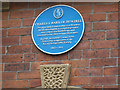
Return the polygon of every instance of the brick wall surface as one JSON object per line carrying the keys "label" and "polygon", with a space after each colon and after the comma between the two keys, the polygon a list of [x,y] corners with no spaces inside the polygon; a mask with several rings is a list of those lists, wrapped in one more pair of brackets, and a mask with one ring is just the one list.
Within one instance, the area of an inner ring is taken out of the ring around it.
{"label": "brick wall surface", "polygon": [[[13,2],[15,3],[10,3],[10,11],[2,12],[2,48],[2,62],[3,62],[0,66],[2,66],[3,73],[2,74],[2,78],[3,82],[1,87],[4,88],[25,88],[36,87],[41,85],[40,76],[40,65],[45,64],[63,64],[67,63],[71,65],[72,66],[71,71],[70,79],[69,81],[69,85],[75,86],[79,86],[83,88],[117,88],[118,86],[118,60],[120,59],[118,56],[120,49],[118,49],[119,45],[118,44],[119,36],[120,32],[118,30],[118,3],[67,3],[43,3],[45,2],[39,3],[40,2],[34,3],[17,3]],[[82,39],[78,45],[73,49],[65,54],[59,55],[54,56],[45,54],[36,48],[31,38],[31,30],[34,19],[36,18],[39,13],[48,7],[57,4],[64,4],[72,6],[78,10],[82,15],[85,21],[85,32]]]}

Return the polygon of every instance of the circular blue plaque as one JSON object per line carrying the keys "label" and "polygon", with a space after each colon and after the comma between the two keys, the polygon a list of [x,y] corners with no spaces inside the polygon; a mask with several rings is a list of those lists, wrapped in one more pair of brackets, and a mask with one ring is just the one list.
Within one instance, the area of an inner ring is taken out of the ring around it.
{"label": "circular blue plaque", "polygon": [[45,10],[39,14],[37,18],[35,20],[32,27],[32,38],[34,42],[34,43],[37,47],[39,49],[45,53],[50,54],[51,54],[55,55],[64,53],[70,50],[76,46],[78,44],[82,37],[84,32],[84,21],[80,13],[74,8],[70,6],[66,5],[56,5],[51,7],[50,7]]}

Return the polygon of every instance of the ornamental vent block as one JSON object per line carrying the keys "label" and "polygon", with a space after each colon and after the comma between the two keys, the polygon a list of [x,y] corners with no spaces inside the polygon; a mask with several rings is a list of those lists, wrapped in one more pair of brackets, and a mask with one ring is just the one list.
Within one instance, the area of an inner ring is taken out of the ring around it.
{"label": "ornamental vent block", "polygon": [[49,65],[40,65],[41,79],[42,84],[42,88],[67,88],[67,85],[69,77],[70,69],[70,65],[68,64],[51,64]]}

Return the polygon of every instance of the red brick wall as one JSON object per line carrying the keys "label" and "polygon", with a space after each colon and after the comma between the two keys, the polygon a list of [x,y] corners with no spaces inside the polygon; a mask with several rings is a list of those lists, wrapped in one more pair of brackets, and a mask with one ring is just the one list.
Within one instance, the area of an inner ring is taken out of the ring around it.
{"label": "red brick wall", "polygon": [[54,5],[59,4],[61,3],[40,3],[36,2],[38,3],[10,3],[10,11],[2,12],[3,17],[2,24],[3,29],[2,32],[2,60],[3,72],[2,76],[3,82],[2,87],[5,88],[24,88],[35,87],[41,85],[40,76],[40,65],[43,64],[55,64],[68,63],[72,65],[70,78],[69,85],[78,86],[85,88],[117,88],[118,86],[118,50],[118,39],[119,39],[118,35],[120,32],[118,32],[118,3],[64,3],[62,4],[67,4],[72,6],[76,8],[82,15],[85,21],[85,32],[83,37],[81,41],[75,48],[68,52],[64,54],[55,56],[45,54],[36,48],[31,38],[31,29],[33,22],[36,17],[40,12],[48,7]]}

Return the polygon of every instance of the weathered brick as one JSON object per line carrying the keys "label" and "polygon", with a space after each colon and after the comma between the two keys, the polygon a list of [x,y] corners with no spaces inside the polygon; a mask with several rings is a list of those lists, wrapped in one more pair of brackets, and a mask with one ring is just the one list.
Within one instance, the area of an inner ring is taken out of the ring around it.
{"label": "weathered brick", "polygon": [[6,80],[8,81],[3,81],[3,88],[24,88],[28,87],[28,80]]}
{"label": "weathered brick", "polygon": [[92,23],[85,23],[85,32],[90,32],[92,29]]}
{"label": "weathered brick", "polygon": [[0,64],[0,71],[3,71],[3,64]]}
{"label": "weathered brick", "polygon": [[109,12],[118,11],[118,3],[113,4],[109,5],[110,4],[104,5],[95,5],[94,8],[94,12]]}
{"label": "weathered brick", "polygon": [[3,37],[7,36],[7,30],[6,29],[2,29],[2,37]]}
{"label": "weathered brick", "polygon": [[10,9],[15,9],[13,10],[18,9],[26,9],[28,6],[27,7],[28,3],[26,2],[11,2],[10,5]]}
{"label": "weathered brick", "polygon": [[88,14],[82,14],[84,21],[85,22],[90,22],[90,16],[92,15]]}
{"label": "weathered brick", "polygon": [[88,67],[89,65],[89,60],[72,60],[71,62],[71,66],[74,67]]}
{"label": "weathered brick", "polygon": [[71,76],[69,85],[88,85],[89,81],[89,77],[72,77]]}
{"label": "weathered brick", "polygon": [[32,38],[31,36],[22,36],[21,39],[21,44],[32,44],[33,43]]}
{"label": "weathered brick", "polygon": [[111,57],[118,57],[120,52],[120,49],[111,49]]}
{"label": "weathered brick", "polygon": [[95,67],[108,66],[115,66],[116,64],[116,58],[106,58],[104,59],[92,59],[90,65],[91,67]]}
{"label": "weathered brick", "polygon": [[97,86],[95,85],[88,85],[86,86],[81,87],[87,89],[88,89],[92,90],[90,89],[95,90],[102,90],[102,85]]}
{"label": "weathered brick", "polygon": [[91,77],[90,84],[93,85],[103,85],[116,84],[116,77],[109,77],[105,76],[107,77]]}
{"label": "weathered brick", "polygon": [[33,80],[29,80],[29,87],[36,87],[41,86],[41,80],[39,79],[31,79]]}
{"label": "weathered brick", "polygon": [[15,45],[19,44],[19,37],[3,37],[2,40],[2,45],[4,46],[11,45]]}
{"label": "weathered brick", "polygon": [[91,14],[90,17],[90,21],[106,21],[106,14]]}
{"label": "weathered brick", "polygon": [[37,53],[37,61],[50,61],[55,60],[55,56],[49,55],[42,52],[41,51],[38,55]]}
{"label": "weathered brick", "polygon": [[70,61],[72,59],[81,59],[82,55],[81,51],[73,51],[75,50],[69,52],[69,57]]}
{"label": "weathered brick", "polygon": [[118,85],[104,85],[103,90],[107,90],[111,89],[118,90],[118,88],[119,90]]}
{"label": "weathered brick", "polygon": [[68,58],[68,53],[63,53],[65,54],[57,55],[55,58],[55,60],[67,60]]}
{"label": "weathered brick", "polygon": [[76,76],[95,76],[102,75],[103,69],[101,68],[72,68],[71,73],[71,75]]}
{"label": "weathered brick", "polygon": [[11,19],[16,18],[24,18],[33,17],[34,12],[32,11],[34,10],[25,10],[21,11],[11,11],[10,14],[10,18],[13,18]]}
{"label": "weathered brick", "polygon": [[29,65],[30,67],[29,63],[14,63],[10,64],[5,64],[5,71],[20,71],[29,70]]}
{"label": "weathered brick", "polygon": [[32,62],[31,65],[31,70],[40,70],[40,68],[41,62]]}
{"label": "weathered brick", "polygon": [[107,31],[106,34],[106,39],[112,39],[119,38],[120,31],[118,30],[114,30],[110,31]]}
{"label": "weathered brick", "polygon": [[101,40],[105,39],[105,32],[85,32],[83,39],[84,40]]}
{"label": "weathered brick", "polygon": [[8,52],[6,52],[10,54],[23,53],[30,53],[31,51],[31,45],[19,45],[15,46],[11,46],[7,48]]}
{"label": "weathered brick", "polygon": [[5,47],[0,47],[0,51],[1,50],[3,51],[1,52],[0,53],[5,54]]}
{"label": "weathered brick", "polygon": [[22,62],[23,56],[22,54],[17,54],[15,55],[3,55],[2,57],[2,61],[3,63],[14,62]]}
{"label": "weathered brick", "polygon": [[21,20],[19,19],[15,20],[2,20],[2,28],[6,28],[15,27],[20,27],[21,23]]}
{"label": "weathered brick", "polygon": [[29,2],[29,8],[40,8],[40,2]]}
{"label": "weathered brick", "polygon": [[32,45],[32,53],[40,53],[41,51],[34,45]]}
{"label": "weathered brick", "polygon": [[45,9],[38,9],[36,10],[35,11],[35,16],[37,16]]}
{"label": "weathered brick", "polygon": [[93,49],[97,49],[100,48],[98,49],[103,48],[117,48],[118,44],[117,46],[118,40],[101,40],[99,41],[91,41],[91,48]]}
{"label": "weathered brick", "polygon": [[21,79],[35,79],[40,78],[40,70],[36,70],[38,71],[34,71],[24,72],[20,72],[18,73],[18,77],[16,78]]}
{"label": "weathered brick", "polygon": [[104,68],[104,75],[118,75],[118,67],[106,67],[108,68]]}
{"label": "weathered brick", "polygon": [[94,23],[93,24],[93,30],[107,30],[114,29],[118,29],[118,22],[96,22]]}
{"label": "weathered brick", "polygon": [[26,19],[23,19],[23,26],[32,26],[34,21],[34,18],[30,18]]}
{"label": "weathered brick", "polygon": [[79,50],[86,49],[90,49],[90,41],[82,41],[73,49],[75,50]]}
{"label": "weathered brick", "polygon": [[8,16],[9,12],[2,12],[2,20],[8,19]]}
{"label": "weathered brick", "polygon": [[8,29],[8,36],[17,35],[30,35],[31,33],[31,28],[15,28],[13,29]]}
{"label": "weathered brick", "polygon": [[107,50],[87,50],[83,51],[83,58],[102,58],[109,57],[109,50],[105,49]]}
{"label": "weathered brick", "polygon": [[35,54],[24,54],[24,61],[26,62],[30,62],[35,61]]}
{"label": "weathered brick", "polygon": [[47,8],[56,4],[59,4],[55,2],[42,2],[41,4],[41,8]]}
{"label": "weathered brick", "polygon": [[16,78],[16,72],[3,72],[2,75],[2,80],[15,80]]}
{"label": "weathered brick", "polygon": [[108,14],[108,20],[113,21],[111,20],[116,20],[117,22],[118,18],[118,12],[114,12],[116,13],[112,13]]}
{"label": "weathered brick", "polygon": [[75,8],[81,13],[91,13],[92,11],[92,5],[87,5],[79,6],[81,5],[77,5],[73,7]]}

